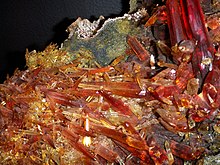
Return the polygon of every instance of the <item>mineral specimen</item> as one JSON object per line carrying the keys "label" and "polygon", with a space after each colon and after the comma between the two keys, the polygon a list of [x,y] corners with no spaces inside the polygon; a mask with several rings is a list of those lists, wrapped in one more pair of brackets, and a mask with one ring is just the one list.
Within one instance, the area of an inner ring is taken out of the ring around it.
{"label": "mineral specimen", "polygon": [[[43,164],[47,165],[86,164],[147,164],[202,164],[219,163],[220,141],[220,88],[219,79],[220,73],[219,64],[219,33],[215,31],[219,26],[219,20],[216,16],[220,13],[205,14],[204,19],[199,1],[168,0],[160,5],[155,4],[151,1],[151,6],[141,6],[146,8],[138,9],[140,5],[137,0],[130,1],[131,7],[130,13],[118,18],[106,20],[102,17],[92,23],[87,20],[77,19],[68,29],[70,35],[60,48],[54,44],[49,45],[43,52],[30,51],[26,52],[26,63],[29,69],[22,71],[16,70],[13,76],[7,79],[0,87],[0,164],[6,165],[13,164]],[[207,30],[205,26],[206,19],[210,28]],[[210,6],[218,6],[210,1]],[[178,18],[173,11],[178,11]]]}

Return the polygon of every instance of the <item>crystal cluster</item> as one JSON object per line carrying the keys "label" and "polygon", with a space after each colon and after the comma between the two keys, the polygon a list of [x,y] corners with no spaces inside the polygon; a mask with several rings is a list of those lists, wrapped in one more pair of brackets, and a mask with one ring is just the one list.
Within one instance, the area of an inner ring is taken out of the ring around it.
{"label": "crystal cluster", "polygon": [[[218,13],[209,14],[204,17],[198,1],[183,1],[167,0],[166,4],[158,5],[151,2],[151,6],[132,0],[131,13],[117,18],[104,21],[103,17],[92,23],[87,20],[77,19],[68,29],[70,35],[60,48],[52,43],[42,52],[26,52],[26,64],[29,68],[23,71],[16,70],[13,76],[7,79],[0,87],[0,164],[6,165],[13,164],[43,164],[47,165],[90,164],[144,164],[149,165],[194,163],[201,164],[218,163],[220,148],[220,85],[218,80],[220,75],[219,60],[219,29]],[[182,14],[177,18],[173,11],[177,11]],[[189,26],[190,21],[195,21],[193,26]],[[210,29],[205,29],[205,20]],[[191,14],[191,6],[196,12]],[[138,10],[139,6],[146,7]],[[185,19],[190,15],[189,20]],[[201,35],[197,36],[198,31]]]}

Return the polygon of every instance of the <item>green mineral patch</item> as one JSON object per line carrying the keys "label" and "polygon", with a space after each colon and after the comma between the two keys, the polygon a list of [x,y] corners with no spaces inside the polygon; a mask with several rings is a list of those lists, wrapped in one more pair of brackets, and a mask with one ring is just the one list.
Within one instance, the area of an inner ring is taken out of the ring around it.
{"label": "green mineral patch", "polygon": [[82,50],[91,52],[91,54],[98,63],[103,66],[107,65],[112,62],[115,58],[121,55],[125,54],[125,50],[126,50],[128,46],[126,40],[126,39],[128,35],[132,35],[139,36],[144,35],[144,27],[138,26],[138,21],[136,21],[124,16],[124,17],[114,19],[110,19],[106,21],[103,25],[103,27],[99,30],[95,36],[87,38],[80,38],[77,33],[78,32],[73,32],[73,36],[64,42],[64,46],[63,46],[62,50],[64,50],[71,54],[72,54],[72,58],[74,59],[76,55],[80,53],[83,54]]}

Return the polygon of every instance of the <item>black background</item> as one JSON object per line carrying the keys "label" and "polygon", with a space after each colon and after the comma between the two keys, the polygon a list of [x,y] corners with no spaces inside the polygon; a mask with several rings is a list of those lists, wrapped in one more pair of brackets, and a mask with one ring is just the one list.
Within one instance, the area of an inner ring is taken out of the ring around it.
{"label": "black background", "polygon": [[2,0],[0,3],[0,84],[6,79],[6,74],[12,75],[12,74],[16,68],[23,69],[25,68],[25,52],[27,47],[29,51],[33,50],[42,51],[50,43],[56,43],[60,44],[68,37],[68,33],[65,31],[69,25],[79,17],[83,18],[87,18],[91,21],[95,20],[101,15],[105,16],[106,18],[118,16],[122,16],[123,14],[128,12],[129,8],[129,0]]}

